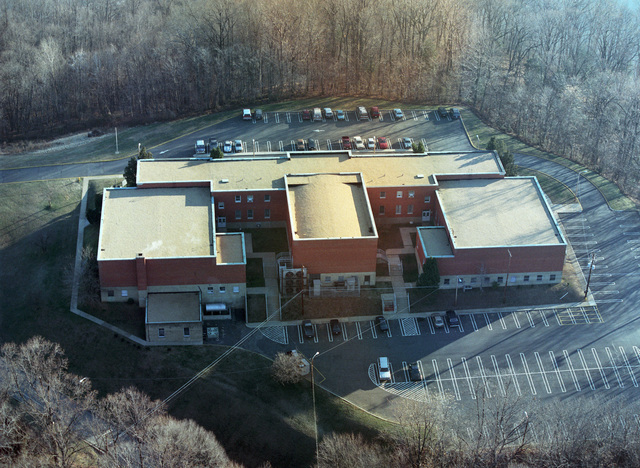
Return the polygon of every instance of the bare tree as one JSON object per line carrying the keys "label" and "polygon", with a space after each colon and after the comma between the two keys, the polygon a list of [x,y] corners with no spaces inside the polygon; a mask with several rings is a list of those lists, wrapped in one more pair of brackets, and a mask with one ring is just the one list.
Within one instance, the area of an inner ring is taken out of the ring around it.
{"label": "bare tree", "polygon": [[290,384],[294,384],[299,382],[302,380],[303,376],[300,369],[301,359],[298,355],[280,352],[276,354],[275,358],[273,362],[271,371],[274,379],[283,385]]}
{"label": "bare tree", "polygon": [[317,466],[320,468],[368,468],[375,467],[390,466],[390,460],[383,453],[377,445],[368,443],[364,439],[361,434],[337,434],[333,433],[324,437],[318,447],[318,455]]}

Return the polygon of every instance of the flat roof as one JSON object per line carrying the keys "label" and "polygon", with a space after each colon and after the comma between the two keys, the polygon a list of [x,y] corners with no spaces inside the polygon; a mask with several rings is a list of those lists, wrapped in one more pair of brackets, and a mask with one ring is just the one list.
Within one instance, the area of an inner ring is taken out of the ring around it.
{"label": "flat roof", "polygon": [[437,226],[432,227],[418,227],[417,229],[418,235],[423,244],[426,257],[452,257],[453,253],[445,227]]}
{"label": "flat roof", "polygon": [[298,175],[286,176],[287,193],[290,207],[292,232],[295,238],[302,239],[375,237],[375,223],[368,202],[365,188],[361,181],[361,174],[328,174]]}
{"label": "flat roof", "polygon": [[225,233],[216,235],[217,257],[216,264],[242,263],[246,263],[246,259],[244,245],[244,237],[243,233]]}
{"label": "flat roof", "polygon": [[131,259],[141,253],[148,258],[184,257],[199,257],[213,255],[213,234],[211,196],[209,189],[205,187],[191,187],[189,188],[161,188],[105,189],[103,203],[98,259]]}
{"label": "flat roof", "polygon": [[202,181],[212,181],[212,191],[220,191],[270,189],[284,189],[284,175],[289,174],[338,173],[361,173],[365,184],[369,187],[381,187],[435,185],[433,174],[502,174],[501,166],[494,152],[486,151],[413,155],[390,153],[373,156],[349,156],[347,152],[322,153],[317,151],[309,155],[297,153],[291,156],[202,160],[169,159],[153,160],[139,160],[138,165],[138,185],[153,182]]}
{"label": "flat roof", "polygon": [[514,177],[501,179],[480,179],[441,181],[437,194],[456,248],[539,245],[557,245],[566,244],[535,177]]}
{"label": "flat roof", "polygon": [[147,297],[147,310],[146,323],[194,322],[201,322],[200,298],[198,292],[188,292],[186,293],[149,293]]}

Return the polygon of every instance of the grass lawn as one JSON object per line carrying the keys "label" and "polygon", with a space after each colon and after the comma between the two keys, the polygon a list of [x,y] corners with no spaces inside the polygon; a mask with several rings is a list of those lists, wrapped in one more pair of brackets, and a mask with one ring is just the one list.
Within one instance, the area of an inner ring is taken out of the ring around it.
{"label": "grass lawn", "polygon": [[246,271],[247,287],[265,287],[265,280],[263,270],[263,263],[261,258],[248,258],[247,261]]}
{"label": "grass lawn", "polygon": [[247,294],[247,309],[248,322],[253,323],[259,323],[265,320],[267,311],[266,306],[266,296],[263,294]]}
{"label": "grass lawn", "polygon": [[535,170],[519,167],[517,169],[519,176],[536,176],[541,187],[544,192],[549,198],[553,204],[566,204],[577,203],[577,199],[571,189],[558,180],[550,176]]}
{"label": "grass lawn", "polygon": [[403,279],[405,283],[414,283],[417,281],[419,272],[416,258],[414,254],[404,254],[399,256],[403,266]]}
{"label": "grass lawn", "polygon": [[[331,311],[331,315],[338,318],[343,317],[377,315],[381,313],[382,303],[380,297],[380,292],[376,289],[365,289],[363,288],[359,297],[316,297],[300,296],[282,308],[282,320],[294,320],[324,318],[329,315],[328,311]],[[283,303],[287,302],[283,298]]]}

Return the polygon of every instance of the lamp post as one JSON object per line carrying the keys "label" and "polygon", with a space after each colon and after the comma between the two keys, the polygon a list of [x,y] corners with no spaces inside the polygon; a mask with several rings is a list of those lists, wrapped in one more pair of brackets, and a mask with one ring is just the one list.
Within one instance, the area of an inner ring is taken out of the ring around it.
{"label": "lamp post", "polygon": [[255,139],[252,139],[253,153],[253,158],[255,158]]}
{"label": "lamp post", "polygon": [[311,372],[312,394],[313,407],[314,419],[315,440],[316,452],[316,463],[318,460],[319,455],[318,446],[318,436],[317,421],[317,417],[315,399],[315,395],[314,372],[314,360],[320,353],[317,351],[311,359]]}
{"label": "lamp post", "polygon": [[583,300],[587,298],[590,283],[591,275],[594,268],[595,270],[595,253],[592,253],[592,257],[590,262],[589,263],[589,271],[588,278],[586,286],[584,293],[584,297]]}
{"label": "lamp post", "polygon": [[509,256],[507,272],[506,277],[505,286],[504,290],[503,303],[506,303],[506,298],[508,282],[509,280],[510,266],[512,255],[509,249],[507,249]]}

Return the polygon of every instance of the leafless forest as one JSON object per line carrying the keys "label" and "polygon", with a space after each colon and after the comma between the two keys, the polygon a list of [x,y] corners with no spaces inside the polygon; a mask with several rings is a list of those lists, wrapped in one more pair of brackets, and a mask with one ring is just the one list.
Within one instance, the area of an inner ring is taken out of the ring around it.
{"label": "leafless forest", "polygon": [[614,0],[136,0],[1,0],[0,15],[0,140],[48,136],[96,125],[136,123],[297,96],[343,95],[368,96],[431,104],[462,103],[473,108],[490,123],[540,147],[584,163],[616,181],[627,192],[638,197],[640,126],[640,84],[639,80],[640,16]]}

